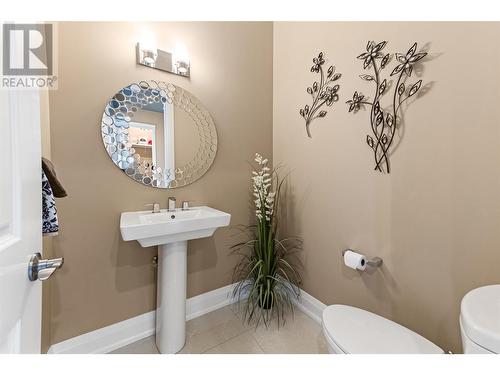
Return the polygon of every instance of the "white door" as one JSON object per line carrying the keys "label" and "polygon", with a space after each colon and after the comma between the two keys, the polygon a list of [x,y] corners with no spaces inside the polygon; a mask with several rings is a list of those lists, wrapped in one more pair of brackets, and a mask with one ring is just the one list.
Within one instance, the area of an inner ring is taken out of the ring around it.
{"label": "white door", "polygon": [[41,149],[40,126],[40,101],[38,92],[24,90],[8,91],[0,89],[0,269],[0,353],[40,353],[41,319],[41,282],[28,280],[28,264],[31,256],[36,252],[41,252]]}

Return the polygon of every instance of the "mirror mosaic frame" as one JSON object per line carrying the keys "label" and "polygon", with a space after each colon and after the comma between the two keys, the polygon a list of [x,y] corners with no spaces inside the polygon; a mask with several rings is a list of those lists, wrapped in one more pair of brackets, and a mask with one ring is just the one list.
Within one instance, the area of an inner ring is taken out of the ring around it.
{"label": "mirror mosaic frame", "polygon": [[[168,82],[151,80],[132,83],[118,91],[107,103],[101,120],[101,132],[103,143],[107,153],[115,165],[123,171],[127,176],[144,185],[159,188],[178,188],[194,182],[203,176],[208,170],[214,161],[217,151],[217,133],[215,124],[209,112],[199,100],[187,90]],[[133,120],[134,114],[150,104],[160,102],[172,104],[178,108],[184,110],[194,122],[200,139],[200,145],[194,157],[187,163],[175,169],[175,178],[171,180],[171,172],[166,172],[146,161],[142,161],[129,141],[128,135],[129,123]]]}

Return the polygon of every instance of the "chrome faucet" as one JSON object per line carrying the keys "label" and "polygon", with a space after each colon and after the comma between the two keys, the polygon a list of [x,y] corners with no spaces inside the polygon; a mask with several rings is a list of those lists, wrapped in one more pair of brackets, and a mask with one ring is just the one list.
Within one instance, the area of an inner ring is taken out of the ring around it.
{"label": "chrome faucet", "polygon": [[151,203],[144,205],[147,206],[151,206],[153,207],[152,212],[153,213],[160,213],[160,204],[156,202],[155,203]]}
{"label": "chrome faucet", "polygon": [[176,198],[174,197],[169,197],[168,200],[168,206],[167,211],[175,211],[176,207]]}

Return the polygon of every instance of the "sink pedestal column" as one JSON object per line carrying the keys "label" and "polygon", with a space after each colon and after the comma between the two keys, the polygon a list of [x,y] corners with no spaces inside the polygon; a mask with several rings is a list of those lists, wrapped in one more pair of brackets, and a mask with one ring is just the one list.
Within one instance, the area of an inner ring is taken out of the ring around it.
{"label": "sink pedestal column", "polygon": [[185,343],[186,305],[187,258],[187,241],[181,241],[158,246],[158,264],[157,287],[156,330],[156,345],[161,354],[169,354],[176,353],[182,349]]}

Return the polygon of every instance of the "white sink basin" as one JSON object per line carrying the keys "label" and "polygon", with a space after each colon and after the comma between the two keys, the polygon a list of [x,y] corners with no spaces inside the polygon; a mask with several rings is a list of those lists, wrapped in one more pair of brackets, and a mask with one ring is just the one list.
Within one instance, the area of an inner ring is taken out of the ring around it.
{"label": "white sink basin", "polygon": [[137,240],[142,247],[158,246],[157,306],[156,311],[156,343],[160,353],[175,353],[181,350],[185,343],[186,295],[187,255],[187,240],[212,236],[217,228],[229,225],[231,215],[227,213],[205,206],[190,208],[184,211],[179,209],[175,211],[162,210],[158,214],[150,211],[126,212],[121,214],[120,229],[123,240],[128,241]]}
{"label": "white sink basin", "polygon": [[122,237],[124,241],[137,240],[142,247],[147,247],[188,240],[207,237],[211,236],[218,227],[223,227],[229,225],[231,215],[227,213],[205,206],[193,207],[185,211],[178,209],[174,211],[161,210],[161,213],[151,213],[151,211],[125,212],[121,214],[120,227]]}

